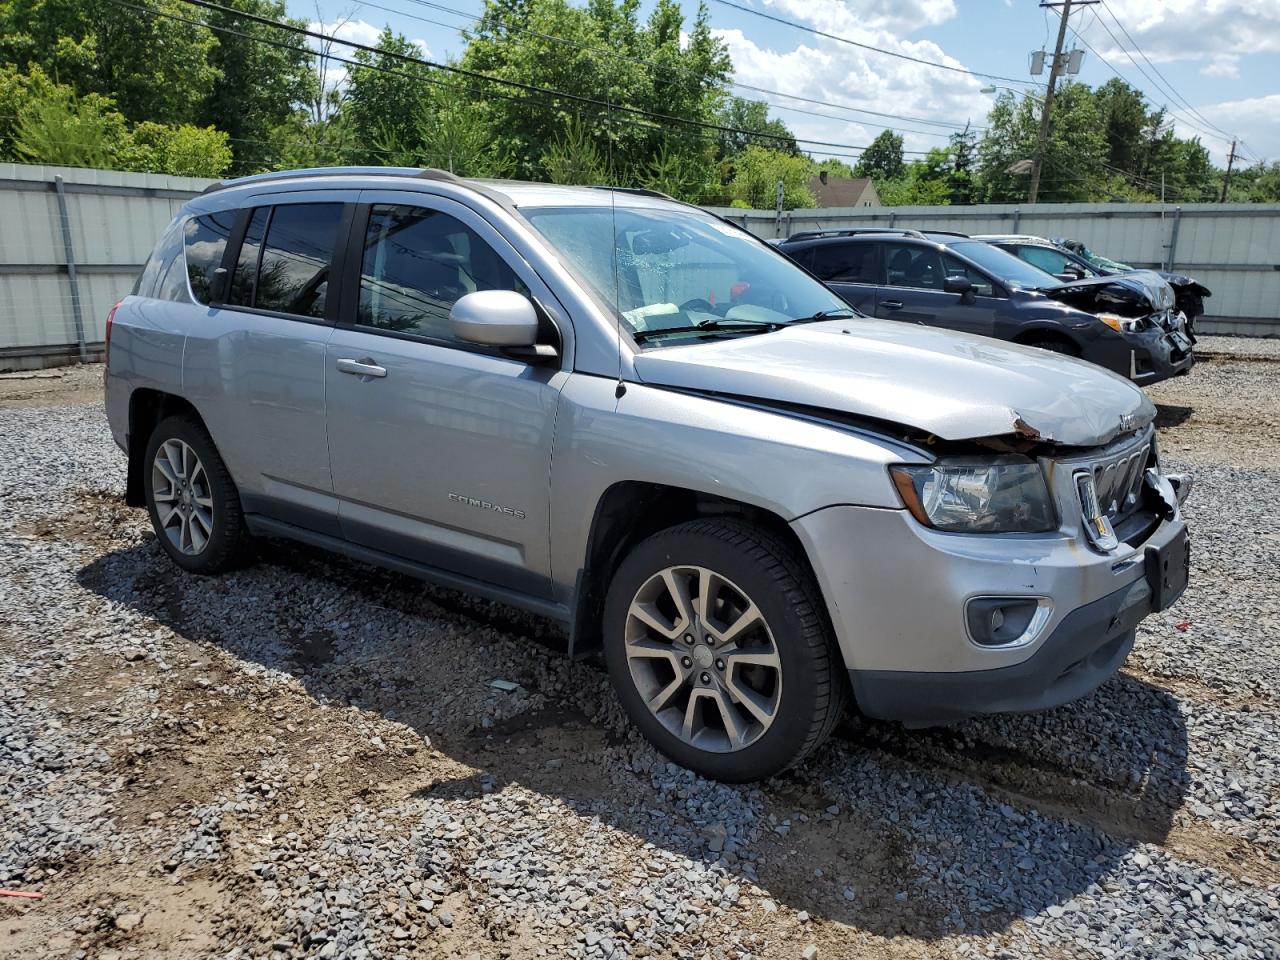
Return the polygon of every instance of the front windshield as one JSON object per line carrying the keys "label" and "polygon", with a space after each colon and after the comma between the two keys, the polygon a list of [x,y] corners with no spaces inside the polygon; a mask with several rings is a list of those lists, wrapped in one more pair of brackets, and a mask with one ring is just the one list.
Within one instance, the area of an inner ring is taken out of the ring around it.
{"label": "front windshield", "polygon": [[1100,269],[1115,272],[1131,272],[1136,268],[1095,253],[1085,246],[1081,246],[1078,253],[1094,266]]}
{"label": "front windshield", "polygon": [[[743,233],[738,228],[697,210],[594,206],[524,208],[521,212],[604,302],[614,308],[631,332],[656,345],[680,342],[690,337],[734,335],[771,328],[824,313],[853,313],[842,300],[779,253]],[[656,331],[681,329],[666,337]]]}
{"label": "front windshield", "polygon": [[1005,251],[981,241],[965,241],[949,245],[949,249],[969,259],[1009,287],[1015,289],[1036,289],[1060,285],[1059,279]]}

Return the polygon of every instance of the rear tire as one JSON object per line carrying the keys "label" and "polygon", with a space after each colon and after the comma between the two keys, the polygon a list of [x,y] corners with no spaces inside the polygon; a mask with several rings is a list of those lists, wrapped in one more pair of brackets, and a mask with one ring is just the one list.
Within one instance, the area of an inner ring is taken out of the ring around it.
{"label": "rear tire", "polygon": [[711,778],[731,783],[767,779],[802,761],[825,740],[843,713],[847,680],[816,585],[806,567],[785,542],[749,524],[731,520],[697,520],[662,531],[639,544],[622,562],[609,588],[604,613],[604,651],[612,683],[631,720],[655,747],[679,764]]}
{"label": "rear tire", "polygon": [[183,569],[196,574],[216,574],[240,565],[249,555],[251,538],[246,529],[238,491],[216,448],[203,425],[190,415],[177,415],[164,419],[154,430],[148,442],[143,467],[145,503],[159,543],[172,560]]}

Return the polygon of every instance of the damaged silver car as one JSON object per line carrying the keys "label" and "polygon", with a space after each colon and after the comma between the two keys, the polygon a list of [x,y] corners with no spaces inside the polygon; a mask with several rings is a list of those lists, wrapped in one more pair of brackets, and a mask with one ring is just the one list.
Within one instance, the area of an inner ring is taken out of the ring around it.
{"label": "damaged silver car", "polygon": [[187,572],[214,575],[248,559],[255,538],[283,537],[527,609],[564,625],[571,656],[601,651],[619,700],[641,732],[672,759],[709,776],[737,782],[772,776],[813,753],[851,702],[864,713],[917,725],[943,723],[973,714],[1046,709],[1091,692],[1126,660],[1140,619],[1175,602],[1188,583],[1188,535],[1179,509],[1189,483],[1163,471],[1148,398],[1127,380],[1078,359],[962,333],[864,318],[775,249],[710,213],[646,192],[463,180],[434,170],[352,168],[279,173],[219,184],[183,207],[108,324],[107,410],[113,434],[128,459],[127,502],[148,508],[159,547]]}

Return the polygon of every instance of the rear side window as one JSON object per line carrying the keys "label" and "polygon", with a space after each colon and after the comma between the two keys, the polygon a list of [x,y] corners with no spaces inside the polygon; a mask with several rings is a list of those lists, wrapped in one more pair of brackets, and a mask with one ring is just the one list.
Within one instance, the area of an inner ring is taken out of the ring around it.
{"label": "rear side window", "polygon": [[340,202],[284,205],[255,210],[239,253],[231,303],[310,318],[324,318],[330,269],[342,211]]}
{"label": "rear side window", "polygon": [[814,248],[814,253],[811,271],[821,279],[828,282],[875,283],[875,245],[866,243],[827,243]]}
{"label": "rear side window", "polygon": [[261,207],[253,211],[239,250],[237,261],[233,274],[228,300],[229,305],[252,306],[254,297],[259,262],[261,257],[262,244],[271,210],[269,207]]}
{"label": "rear side window", "polygon": [[[221,264],[228,240],[234,227],[237,212],[232,210],[191,218],[184,225],[184,242],[186,258],[186,276],[190,283],[190,288],[197,301],[205,304],[209,303],[214,274]],[[165,282],[165,287],[176,287],[177,276]]]}
{"label": "rear side window", "polygon": [[156,291],[157,285],[162,277],[181,253],[183,248],[181,221],[174,221],[165,231],[135,284],[133,294],[144,297],[153,297],[157,295]]}

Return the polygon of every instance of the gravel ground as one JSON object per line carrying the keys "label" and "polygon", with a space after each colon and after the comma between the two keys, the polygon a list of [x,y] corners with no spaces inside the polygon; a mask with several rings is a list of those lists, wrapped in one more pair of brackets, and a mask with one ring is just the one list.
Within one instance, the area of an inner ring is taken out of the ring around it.
{"label": "gravel ground", "polygon": [[[1127,669],[1086,700],[1042,715],[985,719],[931,732],[851,719],[805,768],[756,788],[712,784],[664,762],[628,728],[597,664],[567,662],[559,632],[521,613],[296,547],[268,544],[258,564],[218,580],[185,577],[161,556],[142,513],[122,507],[123,462],[107,435],[90,370],[69,372],[63,391],[0,386],[0,888],[44,892],[44,900],[0,900],[0,956],[217,958],[586,957],[1280,957],[1280,452],[1280,366],[1220,356],[1157,388],[1166,460],[1193,474],[1194,585],[1174,609],[1146,621]],[[512,693],[490,686],[495,677],[520,684]]]}

